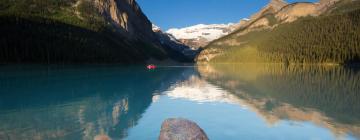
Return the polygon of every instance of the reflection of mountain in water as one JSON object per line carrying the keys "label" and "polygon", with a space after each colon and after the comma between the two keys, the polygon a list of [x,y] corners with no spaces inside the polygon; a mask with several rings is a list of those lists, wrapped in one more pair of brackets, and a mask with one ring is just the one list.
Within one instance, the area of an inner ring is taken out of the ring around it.
{"label": "reflection of mountain in water", "polygon": [[288,119],[296,121],[310,121],[316,124],[330,129],[335,135],[340,136],[350,133],[360,138],[360,73],[357,69],[332,66],[291,66],[287,67],[279,65],[236,65],[232,66],[226,65],[213,65],[211,66],[201,66],[198,69],[202,77],[208,80],[208,81],[225,89],[237,96],[241,104],[246,106],[261,116],[271,125],[281,120]]}
{"label": "reflection of mountain in water", "polygon": [[200,103],[205,103],[216,102],[234,104],[240,104],[241,106],[241,100],[236,96],[227,92],[222,89],[210,84],[206,81],[195,75],[192,75],[188,80],[184,81],[183,81],[172,86],[166,93],[166,95],[172,98],[177,99],[184,99],[197,102]]}
{"label": "reflection of mountain in water", "polygon": [[49,67],[37,68],[32,66],[24,67],[8,67],[2,66],[0,74],[0,88],[1,92],[0,97],[0,139],[80,139],[93,139],[97,135],[107,135],[114,139],[120,139],[126,137],[128,129],[136,124],[141,117],[144,111],[148,108],[152,101],[152,97],[154,93],[159,93],[168,88],[172,83],[176,83],[178,79],[185,79],[194,72],[193,68],[160,69],[153,71],[148,71],[140,67],[123,68],[112,66],[88,67]]}

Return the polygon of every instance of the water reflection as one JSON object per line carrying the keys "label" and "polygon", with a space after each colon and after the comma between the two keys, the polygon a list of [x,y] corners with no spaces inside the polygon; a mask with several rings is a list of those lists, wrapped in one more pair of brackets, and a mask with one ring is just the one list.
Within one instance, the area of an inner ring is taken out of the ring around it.
{"label": "water reflection", "polygon": [[86,140],[101,139],[123,139],[138,140],[157,139],[162,121],[170,117],[183,117],[196,121],[208,134],[211,139],[340,139],[360,139],[360,73],[358,69],[333,66],[295,66],[269,65],[207,65],[209,66],[171,68],[165,67],[150,71],[140,67],[100,66],[4,66],[0,67],[0,139],[8,140],[19,139],[82,139]]}
{"label": "water reflection", "polygon": [[228,103],[235,104],[238,102],[238,98],[235,96],[225,91],[210,84],[197,76],[193,75],[187,80],[177,84],[169,89],[165,94],[173,99],[186,99],[192,101],[194,101],[200,103],[206,103],[213,102]]}
{"label": "water reflection", "polygon": [[96,138],[103,138],[122,139],[126,137],[128,129],[136,125],[138,120],[142,117],[142,113],[147,109],[152,102],[153,95],[167,89],[170,85],[178,80],[187,79],[187,68],[180,68],[169,70],[165,68],[157,71],[149,71],[139,67],[93,66],[66,66],[62,67],[56,66],[49,67],[39,66],[2,66],[0,74],[0,139],[4,140],[27,139],[79,139],[90,140]]}
{"label": "water reflection", "polygon": [[331,130],[337,137],[342,137],[348,134],[354,135],[360,139],[360,73],[358,68],[348,68],[337,66],[293,66],[271,65],[209,65],[207,66],[200,66],[198,69],[202,77],[211,83],[217,85],[235,95],[242,100],[241,104],[246,106],[263,118],[270,125],[274,125],[281,120],[304,121],[308,121]]}

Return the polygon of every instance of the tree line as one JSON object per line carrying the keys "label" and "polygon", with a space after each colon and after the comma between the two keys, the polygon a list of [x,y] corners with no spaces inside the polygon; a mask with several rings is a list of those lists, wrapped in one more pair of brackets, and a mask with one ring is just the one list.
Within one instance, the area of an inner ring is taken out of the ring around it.
{"label": "tree line", "polygon": [[[239,36],[235,33],[210,44],[207,48],[216,48],[221,49],[224,53],[212,59],[212,62],[219,63],[256,62],[287,63],[334,63],[341,64],[360,63],[360,8],[349,10],[348,11],[334,12],[316,17],[303,17],[294,22],[279,25],[273,29],[268,29],[253,31],[244,35]],[[239,44],[231,45],[224,45],[220,43],[228,40],[235,40]]]}

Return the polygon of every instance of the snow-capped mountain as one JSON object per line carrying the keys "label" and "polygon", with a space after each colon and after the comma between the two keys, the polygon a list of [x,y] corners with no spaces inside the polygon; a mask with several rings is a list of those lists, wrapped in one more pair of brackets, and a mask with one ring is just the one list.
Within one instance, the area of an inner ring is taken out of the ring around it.
{"label": "snow-capped mountain", "polygon": [[172,59],[182,62],[186,62],[193,61],[195,57],[199,52],[198,50],[195,50],[177,40],[173,35],[166,33],[163,32],[160,27],[159,27],[154,24],[153,23],[152,28],[153,32],[157,35],[157,37],[164,48],[166,50],[170,53],[170,57],[175,57]]}
{"label": "snow-capped mountain", "polygon": [[238,25],[239,24],[230,23],[228,24],[209,24],[211,25],[200,24],[193,26],[182,28],[175,28],[169,29],[166,33],[173,35],[176,39],[185,44],[193,48],[197,48],[206,46],[208,43],[223,36],[227,35],[237,29]]}

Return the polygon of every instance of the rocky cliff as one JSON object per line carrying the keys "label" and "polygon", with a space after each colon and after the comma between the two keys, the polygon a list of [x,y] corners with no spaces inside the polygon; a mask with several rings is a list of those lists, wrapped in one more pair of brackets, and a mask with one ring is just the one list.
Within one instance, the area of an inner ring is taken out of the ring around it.
{"label": "rocky cliff", "polygon": [[[101,14],[120,32],[121,32],[126,36],[132,38],[137,38],[149,41],[155,41],[156,37],[152,30],[152,24],[144,14],[139,6],[135,0],[94,0],[93,2],[98,9]],[[84,0],[79,0],[82,1],[86,1]]]}
{"label": "rocky cliff", "polygon": [[288,3],[283,0],[271,0],[269,4],[264,7],[258,12],[251,16],[249,21],[251,22],[256,20],[262,17],[267,14],[273,14],[280,10],[284,7],[288,5]]}

